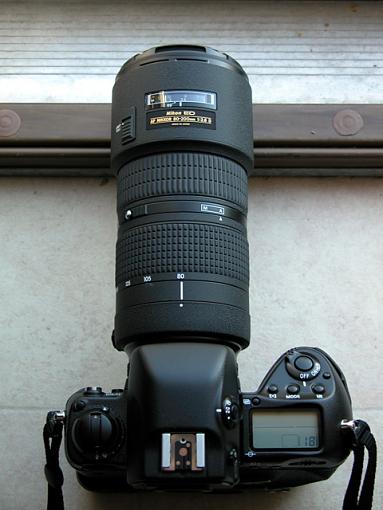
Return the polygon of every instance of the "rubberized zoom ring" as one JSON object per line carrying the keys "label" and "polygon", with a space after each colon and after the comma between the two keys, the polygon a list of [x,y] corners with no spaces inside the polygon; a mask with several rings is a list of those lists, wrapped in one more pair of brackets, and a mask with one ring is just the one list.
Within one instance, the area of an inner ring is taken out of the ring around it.
{"label": "rubberized zoom ring", "polygon": [[232,202],[240,207],[245,214],[247,210],[247,175],[243,167],[231,160],[223,157],[202,153],[189,153],[175,152],[148,156],[134,160],[122,167],[118,175],[117,209],[120,213],[129,203],[146,198],[156,196],[184,194],[208,196],[222,199]]}
{"label": "rubberized zoom ring", "polygon": [[221,226],[195,223],[162,223],[142,226],[130,229],[123,233],[118,240],[116,250],[116,286],[134,277],[160,273],[179,272],[195,272],[215,274],[237,279],[248,284],[249,278],[249,261],[248,244],[245,234],[231,228]]}

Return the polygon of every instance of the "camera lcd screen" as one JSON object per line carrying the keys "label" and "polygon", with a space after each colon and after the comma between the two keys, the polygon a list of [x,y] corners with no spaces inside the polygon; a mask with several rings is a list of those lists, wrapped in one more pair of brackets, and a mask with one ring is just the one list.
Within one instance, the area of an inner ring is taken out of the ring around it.
{"label": "camera lcd screen", "polygon": [[252,447],[255,449],[314,449],[319,447],[319,411],[315,409],[275,410],[268,409],[266,410],[259,409],[252,412],[251,420],[252,422]]}

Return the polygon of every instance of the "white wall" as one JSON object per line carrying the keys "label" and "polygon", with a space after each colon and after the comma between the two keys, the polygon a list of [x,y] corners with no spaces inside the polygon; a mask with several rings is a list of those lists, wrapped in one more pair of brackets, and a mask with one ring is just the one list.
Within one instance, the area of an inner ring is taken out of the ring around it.
{"label": "white wall", "polygon": [[117,0],[2,0],[0,4],[0,101],[101,102],[109,102],[115,75],[124,61],[139,51],[161,44],[185,42],[208,45],[229,53],[242,64],[250,77],[254,102],[311,103],[325,102],[346,103],[383,102],[382,70],[383,62],[383,40],[381,31],[383,22],[383,5],[381,1],[351,2],[347,1],[231,0],[143,0],[139,1]]}
{"label": "white wall", "polygon": [[[210,44],[237,56],[251,74],[254,101],[269,102],[381,102],[382,88],[379,72],[383,54],[378,30],[383,20],[383,2],[203,2],[197,7],[187,2],[107,2],[95,0],[84,2],[0,2],[0,61],[0,96],[3,101],[109,101],[112,76],[120,63],[132,53],[158,43],[185,40]],[[61,408],[69,394],[85,385],[99,384],[107,388],[122,386],[125,376],[126,356],[113,350],[110,340],[114,311],[114,245],[116,236],[115,182],[98,179],[53,179],[1,178],[0,183],[0,367],[1,381],[0,404],[0,510],[42,509],[46,501],[41,430],[47,409]],[[368,420],[382,443],[383,393],[379,378],[383,351],[381,336],[383,329],[383,179],[312,179],[251,179],[249,201],[249,239],[251,251],[251,289],[252,345],[238,358],[244,390],[255,389],[271,363],[288,347],[304,344],[318,345],[329,352],[343,368],[353,396],[355,415]],[[99,495],[87,493],[77,485],[74,473],[64,461],[66,510],[161,509],[178,506],[184,509],[227,509],[294,510],[309,507],[314,510],[339,509],[351,469],[351,459],[328,481],[293,490],[288,494],[246,494],[229,496],[187,495]],[[383,507],[382,473],[379,469],[375,509]],[[297,49],[297,45],[313,63],[317,75],[299,65],[303,56]],[[72,59],[61,69],[51,67],[48,56]],[[352,61],[347,76],[337,74],[341,65],[348,51]],[[112,50],[113,66],[105,73],[106,49]],[[261,54],[267,54],[274,69],[268,76]],[[281,53],[288,60],[287,69],[278,61]],[[169,20],[178,20],[181,29],[171,28]],[[254,66],[246,64],[247,51]],[[155,23],[147,14],[156,11]],[[86,42],[79,30],[91,36]],[[91,67],[79,69],[83,61]],[[120,39],[111,38],[116,29]],[[89,64],[91,56],[100,60]],[[378,68],[366,67],[373,61]]]}
{"label": "white wall", "polygon": [[[0,364],[2,378],[0,398],[0,456],[2,460],[0,506],[1,510],[40,509],[45,499],[45,488],[42,473],[43,457],[41,427],[47,410],[62,407],[69,395],[82,386],[99,384],[109,389],[124,384],[126,355],[114,351],[109,341],[114,311],[114,300],[115,184],[113,180],[105,184],[101,179],[41,179],[5,178],[0,181],[0,237],[2,241],[0,273],[0,320],[2,349]],[[289,347],[304,344],[317,345],[328,351],[344,369],[354,401],[355,415],[369,420],[381,441],[382,401],[383,394],[378,375],[382,356],[381,332],[383,328],[381,305],[383,296],[382,209],[383,181],[371,179],[251,179],[250,186],[249,236],[251,255],[251,291],[252,345],[238,358],[244,390],[254,389],[276,357]],[[303,508],[309,497],[311,509],[339,509],[351,467],[348,461],[329,481],[295,490],[289,494],[222,497],[208,496],[99,496],[85,493],[76,483],[74,473],[63,460],[66,475],[65,494],[68,509],[123,509],[127,505],[134,509],[165,508],[178,502],[186,510],[199,506],[203,508],[231,508],[234,504],[242,508],[279,509]],[[381,492],[375,508],[380,508]],[[324,504],[323,493],[328,495]]]}

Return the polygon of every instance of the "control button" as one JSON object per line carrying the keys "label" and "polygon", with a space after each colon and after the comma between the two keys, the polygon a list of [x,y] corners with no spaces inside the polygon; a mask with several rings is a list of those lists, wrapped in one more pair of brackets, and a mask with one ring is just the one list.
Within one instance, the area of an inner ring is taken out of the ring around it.
{"label": "control button", "polygon": [[331,374],[328,372],[324,372],[323,374],[323,378],[325,379],[329,379],[331,378]]}
{"label": "control button", "polygon": [[311,370],[314,364],[312,360],[312,359],[307,356],[300,356],[295,360],[294,364],[297,369],[302,371],[306,371]]}
{"label": "control button", "polygon": [[84,393],[86,395],[102,395],[103,393],[102,388],[100,387],[86,387]]}
{"label": "control button", "polygon": [[325,388],[324,386],[320,384],[317,384],[312,386],[312,391],[317,394],[321,394],[325,393]]}
{"label": "control button", "polygon": [[300,392],[300,388],[299,385],[293,384],[292,384],[287,387],[287,392],[290,394],[298,394]]}
{"label": "control button", "polygon": [[111,390],[111,393],[114,394],[118,394],[123,393],[124,390],[119,388],[115,388]]}
{"label": "control button", "polygon": [[258,397],[254,397],[252,400],[252,404],[255,405],[259,405],[261,401],[260,400]]}
{"label": "control button", "polygon": [[274,384],[270,384],[268,388],[268,392],[273,394],[277,393],[279,389],[277,385]]}
{"label": "control button", "polygon": [[122,120],[120,124],[115,127],[116,133],[121,132],[121,144],[124,145],[132,141],[136,138],[135,121],[135,107],[131,107],[130,110],[129,115]]}

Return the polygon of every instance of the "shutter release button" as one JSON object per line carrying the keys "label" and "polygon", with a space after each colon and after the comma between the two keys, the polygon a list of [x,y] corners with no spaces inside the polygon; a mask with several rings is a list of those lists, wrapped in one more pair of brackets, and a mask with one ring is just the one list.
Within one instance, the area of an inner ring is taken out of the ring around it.
{"label": "shutter release button", "polygon": [[313,368],[314,363],[313,363],[312,359],[307,356],[300,356],[295,360],[294,364],[297,369],[301,371],[307,371]]}

